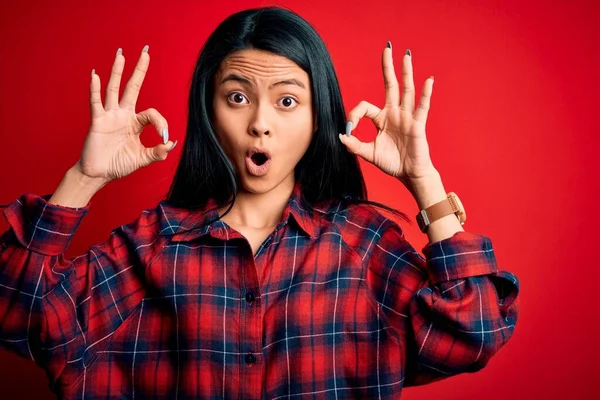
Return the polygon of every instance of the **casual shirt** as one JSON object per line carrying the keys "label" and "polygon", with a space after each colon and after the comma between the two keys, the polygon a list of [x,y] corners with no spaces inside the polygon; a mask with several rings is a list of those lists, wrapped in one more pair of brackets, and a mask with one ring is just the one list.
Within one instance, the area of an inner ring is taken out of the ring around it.
{"label": "casual shirt", "polygon": [[513,334],[518,312],[518,282],[515,276],[498,268],[491,240],[483,235],[462,231],[422,249],[423,257],[407,242],[399,225],[370,206],[331,201],[314,208],[302,202],[300,185],[296,185],[279,223],[255,254],[242,234],[220,221],[213,201],[201,210],[181,209],[161,201],[154,209],[144,210],[135,221],[113,230],[107,240],[75,258],[63,256],[72,238],[91,206],[72,208],[48,203],[49,197],[25,193],[3,211],[11,228],[0,237],[0,346],[28,358],[46,370],[51,390],[63,399],[137,398],[204,399],[360,398],[398,399],[404,386],[419,385],[484,367]]}

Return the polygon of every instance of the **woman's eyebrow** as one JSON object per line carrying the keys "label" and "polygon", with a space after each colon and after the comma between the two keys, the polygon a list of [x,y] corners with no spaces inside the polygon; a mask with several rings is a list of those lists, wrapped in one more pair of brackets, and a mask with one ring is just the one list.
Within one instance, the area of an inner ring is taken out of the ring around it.
{"label": "woman's eyebrow", "polygon": [[248,79],[238,75],[231,73],[230,73],[221,80],[220,84],[223,84],[228,81],[236,81],[244,85],[251,86],[252,86],[252,82]]}
{"label": "woman's eyebrow", "polygon": [[[230,73],[221,80],[220,85],[228,81],[236,81],[244,85],[253,86],[253,83],[248,79],[239,75],[232,73]],[[274,83],[269,86],[269,90],[277,86],[282,85],[294,85],[298,86],[303,89],[306,89],[305,85],[300,81],[294,78],[290,78]]]}
{"label": "woman's eyebrow", "polygon": [[302,89],[306,89],[305,85],[300,81],[294,78],[290,78],[290,79],[283,80],[275,83],[269,86],[269,89],[273,89],[271,88],[281,85],[296,85],[302,88]]}

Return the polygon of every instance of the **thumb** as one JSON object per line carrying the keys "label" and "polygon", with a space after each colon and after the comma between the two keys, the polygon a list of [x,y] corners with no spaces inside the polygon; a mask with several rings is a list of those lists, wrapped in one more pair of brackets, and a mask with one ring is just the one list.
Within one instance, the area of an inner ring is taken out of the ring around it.
{"label": "thumb", "polygon": [[367,161],[373,164],[374,143],[370,142],[366,143],[359,140],[356,136],[350,135],[339,134],[340,141],[345,145],[349,152],[350,152],[361,157]]}
{"label": "thumb", "polygon": [[144,148],[144,162],[145,166],[156,161],[161,161],[166,160],[169,152],[174,149],[178,141],[173,142],[169,140],[166,144],[159,144],[153,147],[148,147]]}

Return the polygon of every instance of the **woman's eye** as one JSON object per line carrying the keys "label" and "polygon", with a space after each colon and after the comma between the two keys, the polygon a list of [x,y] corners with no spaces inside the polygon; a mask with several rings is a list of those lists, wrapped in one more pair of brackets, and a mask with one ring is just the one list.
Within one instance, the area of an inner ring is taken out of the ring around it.
{"label": "woman's eye", "polygon": [[297,101],[292,97],[287,96],[282,98],[279,103],[285,108],[292,109],[290,108],[295,108],[294,104],[295,102],[297,106]]}
{"label": "woman's eye", "polygon": [[247,100],[245,96],[242,94],[238,92],[235,92],[228,95],[228,100],[236,104],[244,104],[244,100]]}

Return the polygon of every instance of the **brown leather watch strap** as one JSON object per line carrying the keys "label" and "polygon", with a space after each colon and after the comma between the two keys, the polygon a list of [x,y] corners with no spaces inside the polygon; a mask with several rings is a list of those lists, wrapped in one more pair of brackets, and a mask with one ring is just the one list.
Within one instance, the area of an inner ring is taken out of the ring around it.
{"label": "brown leather watch strap", "polygon": [[447,198],[435,204],[430,206],[426,209],[419,212],[416,217],[420,230],[425,233],[431,223],[441,218],[451,214],[455,214],[460,222],[463,223],[461,219],[466,219],[464,213],[458,214],[461,210],[461,205],[456,201],[460,201],[455,196],[454,192],[447,193]]}
{"label": "brown leather watch strap", "polygon": [[429,224],[443,217],[456,212],[453,208],[451,203],[449,199],[445,199],[431,206],[425,210]]}

